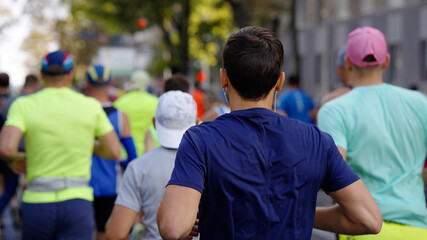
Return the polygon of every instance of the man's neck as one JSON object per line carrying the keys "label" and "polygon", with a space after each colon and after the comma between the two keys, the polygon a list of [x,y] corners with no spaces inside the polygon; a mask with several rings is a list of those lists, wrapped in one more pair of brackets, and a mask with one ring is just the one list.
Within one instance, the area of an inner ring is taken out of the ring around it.
{"label": "man's neck", "polygon": [[354,73],[350,75],[352,84],[353,87],[366,86],[370,86],[379,85],[383,83],[383,79],[382,81],[383,75],[383,71],[381,70],[377,71],[373,71],[368,74],[360,74]]}
{"label": "man's neck", "polygon": [[87,96],[88,96],[92,97],[96,99],[101,103],[105,103],[110,102],[109,98],[108,97],[108,92],[103,90],[104,89],[92,89],[87,92]]}
{"label": "man's neck", "polygon": [[253,108],[266,108],[271,110],[272,104],[273,103],[274,91],[272,90],[264,99],[256,101],[244,99],[233,89],[229,87],[230,108],[231,111],[242,110]]}

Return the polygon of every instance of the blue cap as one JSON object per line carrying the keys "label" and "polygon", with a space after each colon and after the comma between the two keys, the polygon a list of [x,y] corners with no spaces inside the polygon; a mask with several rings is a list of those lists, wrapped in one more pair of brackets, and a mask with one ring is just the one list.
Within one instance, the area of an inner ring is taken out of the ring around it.
{"label": "blue cap", "polygon": [[110,69],[101,65],[92,65],[90,66],[89,66],[86,72],[86,78],[88,83],[95,86],[103,86],[107,85],[111,82],[112,78],[112,75]]}
{"label": "blue cap", "polygon": [[[60,75],[67,74],[71,72],[73,68],[73,60],[72,56],[68,53],[64,51],[60,50],[47,54],[43,59],[42,57],[42,64],[41,71],[43,74],[50,75]],[[53,71],[49,68],[53,66],[58,66],[62,68],[62,71],[57,71],[51,72]]]}
{"label": "blue cap", "polygon": [[336,60],[336,65],[339,67],[345,67],[345,57],[347,54],[347,46],[345,45],[341,47],[338,52]]}

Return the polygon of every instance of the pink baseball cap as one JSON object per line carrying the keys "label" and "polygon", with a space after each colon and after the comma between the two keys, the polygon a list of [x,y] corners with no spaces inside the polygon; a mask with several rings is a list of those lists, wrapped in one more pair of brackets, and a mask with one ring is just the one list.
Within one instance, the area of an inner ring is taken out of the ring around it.
{"label": "pink baseball cap", "polygon": [[[368,27],[361,27],[363,28],[358,28],[353,31],[348,35],[347,50],[347,54],[349,61],[359,67],[381,66],[386,60],[388,50],[387,49],[387,44],[383,33],[376,28]],[[375,61],[364,61],[365,58],[370,55],[374,56]]]}

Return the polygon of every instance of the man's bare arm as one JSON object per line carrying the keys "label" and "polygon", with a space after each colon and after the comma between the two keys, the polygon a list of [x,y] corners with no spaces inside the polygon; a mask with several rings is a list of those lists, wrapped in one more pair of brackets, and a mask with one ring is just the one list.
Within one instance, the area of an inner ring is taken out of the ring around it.
{"label": "man's bare arm", "polygon": [[166,188],[164,196],[157,213],[157,222],[160,234],[162,238],[168,240],[185,239],[191,232],[197,216],[199,201],[200,203],[201,193],[194,189],[187,187],[175,185],[170,185]]}
{"label": "man's bare arm", "polygon": [[3,160],[8,163],[11,163],[17,160],[21,160],[21,159],[25,158],[25,154],[23,153],[18,152],[18,148],[19,142],[23,135],[22,131],[18,128],[14,126],[13,126],[8,125],[3,127],[1,132],[0,135],[0,154]]}
{"label": "man's bare arm", "polygon": [[359,180],[344,188],[329,194],[338,204],[330,207],[317,207],[316,210],[314,222],[314,227],[318,229],[344,234],[358,235],[359,234],[376,234],[381,230],[382,224],[382,216],[378,207],[368,190],[361,180]]}
{"label": "man's bare arm", "polygon": [[123,240],[127,239],[129,233],[135,221],[135,219],[138,213],[126,207],[119,205],[114,205],[111,216],[106,224],[106,236],[108,240]]}
{"label": "man's bare arm", "polygon": [[347,161],[346,156],[346,150],[343,148],[339,146],[337,146],[338,149],[344,160]]}
{"label": "man's bare arm", "polygon": [[121,161],[120,150],[121,150],[120,146],[121,146],[116,133],[114,132],[116,131],[110,131],[110,132],[106,134],[99,137],[95,143],[94,150],[94,154],[106,159],[113,159],[117,161]]}

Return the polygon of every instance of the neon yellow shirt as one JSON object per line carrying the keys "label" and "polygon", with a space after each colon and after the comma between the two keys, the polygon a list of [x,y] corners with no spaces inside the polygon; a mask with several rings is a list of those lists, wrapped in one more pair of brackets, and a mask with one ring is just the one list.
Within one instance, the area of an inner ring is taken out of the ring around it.
{"label": "neon yellow shirt", "polygon": [[145,147],[144,141],[146,132],[152,123],[152,119],[155,115],[156,108],[157,106],[158,98],[152,95],[147,92],[143,92],[138,90],[134,90],[125,94],[115,101],[114,106],[120,109],[128,116],[131,128],[131,131],[133,136],[137,151],[137,155],[140,156],[143,154]]}
{"label": "neon yellow shirt", "polygon": [[[46,88],[35,94],[18,98],[12,105],[9,111],[7,120],[5,124],[17,127],[23,132],[25,139],[27,159],[27,183],[33,179],[39,177],[81,178],[90,179],[90,167],[95,137],[104,135],[114,130],[109,121],[99,102],[92,98],[86,97],[68,88]],[[89,187],[75,187],[53,192],[44,192],[24,191],[23,201],[29,203],[43,203],[58,202],[78,198],[91,201],[93,197],[93,190]]]}

